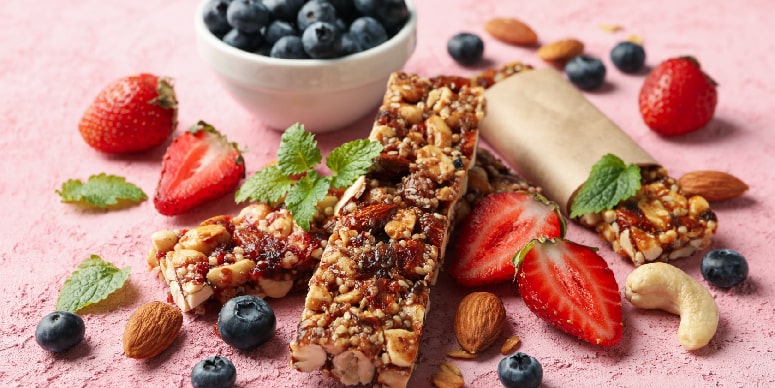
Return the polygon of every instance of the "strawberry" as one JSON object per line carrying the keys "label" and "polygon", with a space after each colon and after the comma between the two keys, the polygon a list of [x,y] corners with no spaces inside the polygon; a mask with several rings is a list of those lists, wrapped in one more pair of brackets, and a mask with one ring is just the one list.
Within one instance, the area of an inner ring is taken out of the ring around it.
{"label": "strawberry", "polygon": [[539,317],[561,330],[593,344],[604,346],[613,346],[620,342],[623,330],[621,298],[618,285],[612,272],[603,258],[593,248],[562,239],[541,239],[532,241],[520,251],[515,262],[517,266],[517,280],[520,294],[528,308]]}
{"label": "strawberry", "polygon": [[109,85],[100,92],[81,118],[78,129],[86,143],[97,150],[107,153],[121,153],[143,151],[159,145],[168,139],[177,124],[177,102],[171,79],[150,74],[141,74],[122,78]]}
{"label": "strawberry", "polygon": [[166,215],[181,214],[199,205],[222,196],[236,189],[239,182],[245,175],[245,165],[237,143],[231,143],[212,126],[201,121],[175,139],[168,148],[162,162],[161,176],[155,193],[154,204],[159,213]]}
{"label": "strawberry", "polygon": [[557,207],[544,198],[528,192],[493,193],[480,200],[465,220],[460,230],[449,269],[450,275],[460,284],[466,286],[477,286],[513,280],[515,273],[515,269],[512,260],[516,253],[527,243],[533,239],[543,236],[548,237],[561,237],[564,233],[564,221]]}
{"label": "strawberry", "polygon": [[692,132],[705,126],[713,117],[717,103],[717,94],[716,83],[706,74],[702,71],[697,60],[691,57],[679,57],[666,60],[661,63],[648,74],[641,89],[638,100],[640,113],[648,127],[663,136],[677,136]]}

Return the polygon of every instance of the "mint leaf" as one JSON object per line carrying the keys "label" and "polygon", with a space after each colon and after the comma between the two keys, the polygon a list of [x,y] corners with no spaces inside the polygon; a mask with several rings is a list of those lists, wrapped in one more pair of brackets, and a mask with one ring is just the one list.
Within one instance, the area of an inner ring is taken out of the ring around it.
{"label": "mint leaf", "polygon": [[322,155],[313,134],[306,132],[301,124],[294,124],[286,130],[282,136],[277,158],[278,164],[264,168],[245,181],[235,194],[236,203],[248,200],[258,202],[278,203],[285,198],[285,203],[295,222],[305,230],[309,230],[310,223],[315,213],[317,204],[328,192],[331,187],[338,189],[350,186],[359,177],[367,173],[374,160],[382,150],[382,144],[366,139],[355,140],[341,145],[333,150],[326,160],[326,164],[332,172],[332,176],[322,176],[314,169],[321,163]]}
{"label": "mint leaf", "polygon": [[336,188],[343,188],[349,186],[359,177],[367,173],[373,163],[373,159],[379,155],[383,148],[380,143],[371,141],[367,139],[359,139],[341,145],[333,150],[326,159],[326,164],[333,173],[331,180],[331,187]]}
{"label": "mint leaf", "polygon": [[260,202],[275,203],[281,200],[292,186],[295,181],[290,178],[286,173],[281,170],[279,166],[274,165],[263,169],[247,179],[235,194],[235,202],[240,203],[249,200],[255,202]]}
{"label": "mint leaf", "polygon": [[330,186],[328,180],[314,171],[310,171],[291,187],[286,198],[286,205],[296,223],[305,230],[309,230],[310,222],[315,214],[317,203],[324,198],[327,193]]}
{"label": "mint leaf", "polygon": [[606,209],[611,209],[621,201],[634,196],[640,188],[641,182],[640,168],[633,164],[626,165],[623,160],[613,154],[606,154],[593,166],[589,176],[573,200],[570,217],[574,218],[586,214],[596,213]]}
{"label": "mint leaf", "polygon": [[313,168],[320,163],[322,159],[321,152],[312,134],[305,132],[303,125],[298,124],[294,124],[283,133],[278,154],[278,165],[287,175],[299,174],[303,173]]}
{"label": "mint leaf", "polygon": [[62,197],[62,202],[79,204],[91,207],[103,208],[114,207],[141,202],[147,199],[147,195],[137,186],[126,181],[123,177],[101,173],[101,174],[90,176],[86,183],[76,179],[71,179],[62,184],[61,189],[55,191]]}
{"label": "mint leaf", "polygon": [[92,255],[81,263],[65,282],[56,303],[56,310],[75,312],[87,306],[105,299],[112,293],[122,287],[130,274],[130,266],[120,269],[110,263],[103,261],[98,255]]}

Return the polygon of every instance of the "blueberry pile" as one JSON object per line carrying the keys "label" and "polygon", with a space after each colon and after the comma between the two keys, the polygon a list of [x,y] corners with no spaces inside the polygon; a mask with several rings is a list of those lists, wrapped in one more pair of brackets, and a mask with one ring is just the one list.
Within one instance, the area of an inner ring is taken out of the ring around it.
{"label": "blueberry pile", "polygon": [[409,12],[404,0],[211,0],[207,5],[203,16],[205,24],[210,32],[227,44],[245,51],[278,58],[295,59],[328,59],[341,57],[373,48],[387,41],[404,26],[409,17]]}

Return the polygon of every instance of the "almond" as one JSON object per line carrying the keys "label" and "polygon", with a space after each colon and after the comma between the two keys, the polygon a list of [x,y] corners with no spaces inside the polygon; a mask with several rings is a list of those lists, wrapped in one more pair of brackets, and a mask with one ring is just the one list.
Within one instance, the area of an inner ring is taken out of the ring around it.
{"label": "almond", "polygon": [[534,30],[529,26],[523,22],[517,19],[508,17],[499,17],[492,19],[485,23],[484,28],[488,33],[496,39],[511,44],[522,46],[535,46],[538,42],[538,37]]}
{"label": "almond", "polygon": [[725,172],[703,170],[705,171],[695,171],[687,173],[680,177],[678,181],[678,185],[683,193],[688,196],[697,195],[704,197],[707,201],[722,201],[738,197],[745,193],[748,189],[748,185],[738,178]]}
{"label": "almond", "polygon": [[504,307],[499,297],[489,292],[474,292],[463,298],[458,307],[454,322],[454,332],[459,343],[464,350],[470,353],[476,354],[488,348],[500,335],[506,315]]}
{"label": "almond", "polygon": [[183,320],[182,312],[175,306],[158,301],[154,301],[143,305],[133,312],[128,321],[123,336],[124,353],[129,357],[139,359],[155,357],[170,346],[179,333]]}
{"label": "almond", "polygon": [[584,49],[584,45],[581,41],[574,39],[563,39],[542,46],[539,48],[537,53],[538,57],[546,61],[555,62],[560,62],[570,60],[570,59],[583,53]]}

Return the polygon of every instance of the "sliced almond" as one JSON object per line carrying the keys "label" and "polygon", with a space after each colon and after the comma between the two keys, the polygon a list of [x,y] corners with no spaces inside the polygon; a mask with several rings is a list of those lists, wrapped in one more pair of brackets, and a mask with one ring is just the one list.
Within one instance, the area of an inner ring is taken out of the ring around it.
{"label": "sliced almond", "polygon": [[471,359],[476,358],[477,355],[475,354],[462,349],[455,349],[453,350],[447,351],[446,355],[449,357],[453,358],[462,359]]}
{"label": "sliced almond", "polygon": [[440,364],[439,369],[432,375],[431,380],[435,388],[462,388],[465,384],[461,371],[455,365],[445,361]]}
{"label": "sliced almond", "polygon": [[546,61],[553,62],[563,62],[581,54],[584,52],[584,45],[580,40],[570,38],[560,40],[544,45],[539,48],[537,53],[538,57]]}
{"label": "sliced almond", "polygon": [[678,183],[681,190],[686,196],[699,195],[712,202],[726,200],[742,196],[750,187],[738,178],[730,174],[724,172],[703,170],[690,172],[685,174],[679,178]]}
{"label": "sliced almond", "polygon": [[492,36],[496,39],[511,44],[522,46],[533,46],[538,43],[538,39],[537,35],[533,29],[525,23],[515,18],[509,17],[498,17],[490,20],[484,25],[484,29]]}
{"label": "sliced almond", "polygon": [[501,347],[500,351],[502,355],[508,355],[512,353],[516,350],[519,345],[521,340],[520,337],[515,335],[508,338]]}

